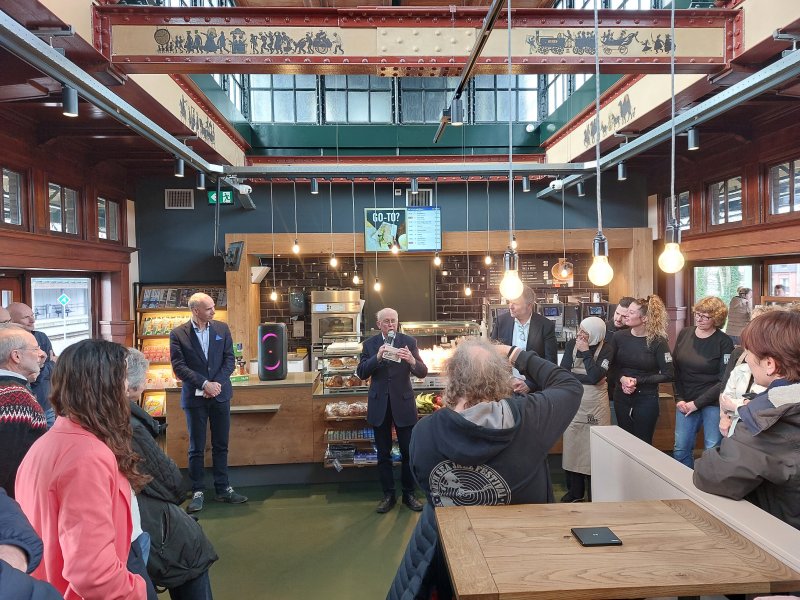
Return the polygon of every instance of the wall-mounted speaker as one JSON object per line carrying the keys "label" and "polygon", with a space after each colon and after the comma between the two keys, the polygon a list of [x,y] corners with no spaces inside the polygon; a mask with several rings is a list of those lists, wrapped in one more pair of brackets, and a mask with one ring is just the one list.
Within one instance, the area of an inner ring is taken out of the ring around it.
{"label": "wall-mounted speaker", "polygon": [[288,371],[288,345],[286,325],[282,323],[265,323],[258,326],[258,376],[261,381],[286,379]]}

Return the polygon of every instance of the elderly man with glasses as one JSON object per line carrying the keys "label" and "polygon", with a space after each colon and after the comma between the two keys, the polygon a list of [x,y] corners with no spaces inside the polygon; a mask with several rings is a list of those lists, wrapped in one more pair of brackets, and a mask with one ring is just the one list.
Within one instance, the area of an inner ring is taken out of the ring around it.
{"label": "elderly man with glasses", "polygon": [[[558,362],[557,347],[554,322],[539,314],[534,312],[535,295],[531,287],[525,286],[523,292],[519,298],[508,300],[509,313],[501,315],[497,319],[491,335],[492,340],[527,351],[534,351],[541,357],[555,364]],[[513,391],[522,394],[529,393],[538,389],[533,380],[524,377],[514,368],[513,375]]]}
{"label": "elderly man with glasses", "polygon": [[43,354],[32,334],[16,324],[0,324],[0,484],[13,499],[15,490],[14,483],[19,465],[30,447],[46,430],[46,422],[44,412],[27,386],[35,380],[40,370],[40,362]]}

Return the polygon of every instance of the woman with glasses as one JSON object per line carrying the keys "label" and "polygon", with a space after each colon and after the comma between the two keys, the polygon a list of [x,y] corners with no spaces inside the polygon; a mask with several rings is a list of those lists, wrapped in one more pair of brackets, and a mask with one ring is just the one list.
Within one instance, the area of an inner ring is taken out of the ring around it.
{"label": "woman with glasses", "polygon": [[131,448],[130,410],[126,396],[126,349],[119,344],[100,340],[84,340],[67,347],[57,362],[52,378],[51,399],[58,415],[55,426],[32,446],[19,468],[16,481],[17,499],[44,544],[43,560],[32,576],[48,581],[68,600],[144,599],[148,597],[147,584],[141,576],[132,574],[126,567],[133,529],[131,509],[132,489],[139,490],[151,479],[137,469],[140,458]]}
{"label": "woman with glasses", "polygon": [[657,294],[635,300],[629,306],[624,323],[630,328],[615,333],[612,339],[616,375],[618,382],[614,390],[614,407],[617,423],[620,427],[651,445],[659,413],[658,387],[660,383],[672,381],[674,377],[673,364],[666,335],[667,317],[666,308]]}
{"label": "woman with glasses", "polygon": [[721,434],[719,429],[720,413],[718,398],[705,394],[708,390],[717,386],[721,382],[734,347],[733,340],[719,328],[725,323],[728,311],[724,302],[716,297],[704,297],[693,307],[695,326],[682,329],[678,335],[673,354],[675,369],[676,410],[675,436],[673,457],[692,469],[694,464],[693,451],[697,432],[703,427],[704,449],[716,447],[721,442]]}

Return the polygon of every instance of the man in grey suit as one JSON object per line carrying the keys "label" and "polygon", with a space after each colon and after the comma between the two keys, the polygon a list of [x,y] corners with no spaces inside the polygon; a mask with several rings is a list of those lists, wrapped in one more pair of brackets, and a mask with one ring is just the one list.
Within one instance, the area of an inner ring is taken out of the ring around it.
{"label": "man in grey suit", "polygon": [[191,320],[173,329],[170,335],[170,358],[174,374],[182,380],[181,405],[186,415],[189,438],[189,474],[192,485],[193,497],[187,508],[187,512],[197,512],[203,509],[204,495],[204,458],[207,426],[210,422],[213,474],[217,501],[237,504],[246,502],[248,498],[235,492],[229,483],[227,464],[232,389],[230,378],[235,366],[231,333],[226,323],[213,320],[215,311],[213,298],[203,293],[196,293],[189,298],[188,305],[192,314]]}
{"label": "man in grey suit", "polygon": [[414,495],[415,482],[410,467],[409,444],[412,430],[418,419],[417,410],[410,375],[422,378],[427,375],[428,370],[421,358],[414,338],[398,332],[398,313],[394,309],[385,308],[377,313],[377,323],[380,333],[364,341],[357,376],[362,379],[370,378],[367,421],[373,427],[378,458],[378,473],[384,496],[376,510],[383,515],[396,505],[395,487],[391,454],[393,424],[395,429],[402,459],[401,480],[403,491],[402,502],[413,511],[422,511],[422,505]]}
{"label": "man in grey suit", "polygon": [[[530,287],[525,286],[520,297],[508,301],[509,313],[501,315],[496,321],[491,336],[492,340],[499,341],[503,344],[516,347],[529,351],[534,351],[541,357],[553,363],[558,365],[555,325],[552,321],[534,311],[535,294]],[[515,368],[514,373],[513,389],[515,393],[526,394],[537,390],[538,386],[531,380],[524,378]]]}

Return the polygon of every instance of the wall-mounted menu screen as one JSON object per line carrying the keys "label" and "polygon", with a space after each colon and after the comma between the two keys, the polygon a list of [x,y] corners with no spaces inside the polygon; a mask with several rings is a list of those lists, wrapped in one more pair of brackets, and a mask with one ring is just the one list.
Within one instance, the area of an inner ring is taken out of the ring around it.
{"label": "wall-mounted menu screen", "polygon": [[439,207],[417,207],[413,208],[365,208],[365,250],[369,252],[383,252],[390,251],[393,243],[398,245],[400,251],[437,251],[441,249],[441,213]]}

